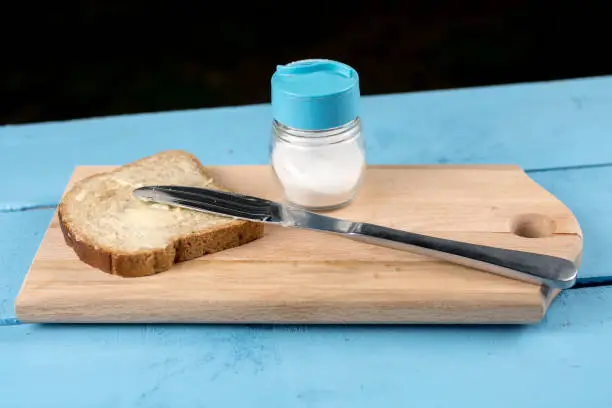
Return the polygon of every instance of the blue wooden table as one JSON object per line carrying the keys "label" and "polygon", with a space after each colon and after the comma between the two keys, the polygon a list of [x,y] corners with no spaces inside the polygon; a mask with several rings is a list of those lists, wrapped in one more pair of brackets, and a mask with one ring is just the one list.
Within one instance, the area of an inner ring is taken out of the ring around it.
{"label": "blue wooden table", "polygon": [[445,163],[516,163],[529,171],[531,176],[575,211],[585,234],[583,262],[580,272],[580,287],[565,292],[555,301],[542,325],[526,327],[456,327],[188,326],[160,325],[104,326],[48,326],[20,324],[14,317],[13,301],[72,170],[76,164],[121,164],[164,149],[181,148],[193,152],[206,164],[259,164],[267,162],[270,113],[268,105],[123,116],[0,128],[0,407],[35,407],[327,407],[406,406],[433,407],[467,406],[476,407],[611,407],[612,327],[612,190],[612,76],[558,82],[367,97],[362,102],[370,164]]}

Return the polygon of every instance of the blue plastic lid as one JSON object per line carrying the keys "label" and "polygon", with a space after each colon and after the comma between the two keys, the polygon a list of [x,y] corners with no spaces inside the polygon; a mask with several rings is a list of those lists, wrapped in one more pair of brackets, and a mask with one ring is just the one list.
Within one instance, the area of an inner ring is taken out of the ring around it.
{"label": "blue plastic lid", "polygon": [[346,124],[357,118],[359,114],[359,103],[360,95],[358,74],[352,67],[339,62],[323,59],[309,59],[278,66],[271,80],[271,96],[273,115],[275,120],[289,127],[304,130],[321,130],[335,128]]}

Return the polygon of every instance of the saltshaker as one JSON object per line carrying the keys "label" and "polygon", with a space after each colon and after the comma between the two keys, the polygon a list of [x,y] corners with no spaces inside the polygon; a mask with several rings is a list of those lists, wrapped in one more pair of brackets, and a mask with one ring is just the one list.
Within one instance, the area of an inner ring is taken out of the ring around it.
{"label": "saltshaker", "polygon": [[361,184],[366,165],[365,146],[360,115],[360,100],[359,79],[357,71],[348,65],[333,60],[309,59],[278,66],[271,80],[271,94],[273,117],[270,155],[272,167],[283,189],[285,198],[289,203],[310,210],[329,210],[345,206],[353,200]]}

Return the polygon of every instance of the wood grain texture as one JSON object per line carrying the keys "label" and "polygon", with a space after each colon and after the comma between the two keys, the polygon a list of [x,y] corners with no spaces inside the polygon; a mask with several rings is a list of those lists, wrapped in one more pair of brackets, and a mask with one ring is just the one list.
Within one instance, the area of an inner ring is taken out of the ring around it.
{"label": "wood grain texture", "polygon": [[[404,252],[371,246],[318,233],[267,227],[264,238],[249,244],[180,264],[171,270],[154,276],[138,278],[123,278],[106,274],[82,263],[64,242],[56,217],[54,216],[23,284],[15,305],[18,318],[27,322],[100,322],[349,323],[534,323],[540,321],[557,292],[548,292],[537,286]],[[562,203],[532,180],[519,167],[495,165],[443,165],[439,166],[371,166],[367,171],[364,186],[354,203],[332,215],[359,221],[367,221],[435,236],[513,249],[527,250],[579,261],[582,250],[582,235],[577,220]],[[211,172],[221,184],[240,192],[279,200],[280,193],[268,166],[211,167]],[[98,172],[110,170],[111,166],[77,167],[67,188],[75,181]],[[536,238],[520,236],[526,232]]]}

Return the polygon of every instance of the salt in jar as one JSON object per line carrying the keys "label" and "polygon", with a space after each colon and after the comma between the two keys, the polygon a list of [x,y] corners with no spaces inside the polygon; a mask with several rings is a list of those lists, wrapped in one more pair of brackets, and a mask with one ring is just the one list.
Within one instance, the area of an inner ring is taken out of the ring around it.
{"label": "salt in jar", "polygon": [[278,66],[271,79],[273,116],[271,150],[271,164],[289,203],[310,210],[330,210],[345,206],[353,200],[361,184],[366,165],[365,146],[359,110],[360,91],[358,73],[348,65],[336,61],[320,59],[309,59]]}

